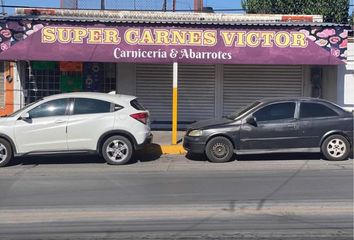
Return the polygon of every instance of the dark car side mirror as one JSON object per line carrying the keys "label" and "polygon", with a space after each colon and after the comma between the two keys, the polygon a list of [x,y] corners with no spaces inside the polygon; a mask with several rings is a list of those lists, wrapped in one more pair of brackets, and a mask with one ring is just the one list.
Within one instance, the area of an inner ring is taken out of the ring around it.
{"label": "dark car side mirror", "polygon": [[255,117],[254,116],[250,116],[246,118],[246,123],[247,123],[251,125],[256,127],[257,126],[257,122]]}

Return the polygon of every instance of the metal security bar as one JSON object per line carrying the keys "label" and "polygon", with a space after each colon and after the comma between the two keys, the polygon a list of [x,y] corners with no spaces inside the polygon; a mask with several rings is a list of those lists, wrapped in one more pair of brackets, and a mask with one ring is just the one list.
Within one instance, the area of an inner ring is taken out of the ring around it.
{"label": "metal security bar", "polygon": [[[74,79],[82,79],[83,86],[81,91],[91,91],[84,87],[85,83],[83,78],[85,77],[83,72],[66,72],[64,73],[60,71],[59,64],[58,62],[31,62],[27,63],[24,83],[23,84],[23,88],[25,104],[28,104],[44,97],[60,93],[62,92],[63,86],[61,88],[61,84],[60,80],[63,76]],[[113,63],[103,63],[102,78],[101,76],[99,80],[102,85],[101,92],[108,92],[116,90],[116,65]]]}

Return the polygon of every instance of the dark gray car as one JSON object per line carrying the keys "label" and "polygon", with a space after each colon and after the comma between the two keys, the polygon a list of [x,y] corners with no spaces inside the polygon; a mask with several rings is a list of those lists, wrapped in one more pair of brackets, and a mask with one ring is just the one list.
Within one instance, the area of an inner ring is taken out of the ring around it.
{"label": "dark gray car", "polygon": [[294,152],[322,152],[325,158],[329,160],[343,160],[347,158],[351,151],[353,144],[353,114],[330,102],[324,100],[311,98],[273,98],[257,101],[246,107],[222,119],[215,119],[197,122],[191,125],[188,129],[185,136],[183,145],[186,150],[193,153],[205,153],[209,160],[213,162],[225,162],[231,160],[234,153],[239,154],[277,153]]}

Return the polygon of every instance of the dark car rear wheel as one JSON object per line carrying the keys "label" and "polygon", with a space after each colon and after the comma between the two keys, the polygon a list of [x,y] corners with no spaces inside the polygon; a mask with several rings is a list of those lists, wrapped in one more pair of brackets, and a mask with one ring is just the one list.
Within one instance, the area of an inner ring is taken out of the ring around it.
{"label": "dark car rear wheel", "polygon": [[233,155],[233,145],[230,140],[224,137],[214,137],[207,143],[205,151],[207,158],[212,162],[219,163],[226,162],[230,161]]}
{"label": "dark car rear wheel", "polygon": [[349,142],[344,136],[340,135],[332,135],[328,137],[323,141],[321,148],[322,153],[327,160],[338,161],[342,160],[347,159],[350,152],[350,146]]}
{"label": "dark car rear wheel", "polygon": [[131,142],[125,137],[118,135],[117,135],[107,138],[102,146],[102,148],[101,153],[108,164],[115,165],[122,165],[128,163],[132,157],[133,149]]}

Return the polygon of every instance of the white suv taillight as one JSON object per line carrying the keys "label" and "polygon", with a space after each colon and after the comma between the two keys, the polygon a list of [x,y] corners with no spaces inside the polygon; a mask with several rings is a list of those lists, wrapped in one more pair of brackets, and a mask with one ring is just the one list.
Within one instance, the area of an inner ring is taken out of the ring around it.
{"label": "white suv taillight", "polygon": [[139,121],[144,124],[147,124],[149,115],[148,112],[143,112],[139,113],[132,114],[129,116]]}

